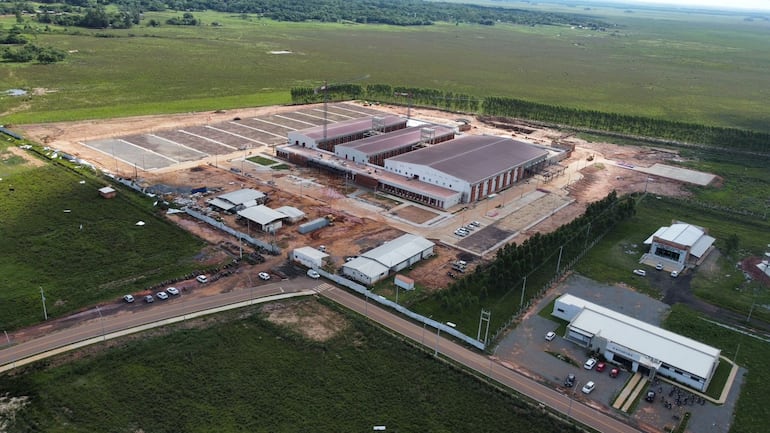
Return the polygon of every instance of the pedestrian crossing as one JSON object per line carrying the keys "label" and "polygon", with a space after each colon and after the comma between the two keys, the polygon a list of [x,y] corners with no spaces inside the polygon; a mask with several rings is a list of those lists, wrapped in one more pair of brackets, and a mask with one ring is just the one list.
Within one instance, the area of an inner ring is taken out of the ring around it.
{"label": "pedestrian crossing", "polygon": [[327,290],[334,288],[335,287],[327,283],[322,283],[312,289],[314,291],[317,293],[320,293]]}

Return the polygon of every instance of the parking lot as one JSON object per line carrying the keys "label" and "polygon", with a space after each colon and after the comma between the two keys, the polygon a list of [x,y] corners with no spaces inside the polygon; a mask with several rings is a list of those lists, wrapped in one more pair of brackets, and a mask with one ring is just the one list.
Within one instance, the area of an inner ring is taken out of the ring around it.
{"label": "parking lot", "polygon": [[[661,431],[676,424],[684,412],[691,412],[692,416],[689,422],[687,431],[698,432],[727,432],[745,371],[740,369],[725,404],[717,405],[707,402],[702,405],[696,402],[684,403],[685,390],[680,392],[683,397],[681,406],[675,405],[676,397],[673,385],[663,380],[656,384],[650,384],[640,395],[640,400],[630,414],[626,415],[612,408],[612,403],[633,373],[622,370],[617,378],[610,377],[611,364],[602,372],[584,369],[583,364],[589,356],[586,349],[564,339],[559,334],[551,341],[546,341],[545,336],[547,332],[556,330],[560,324],[536,314],[562,293],[568,293],[658,326],[670,309],[667,305],[627,288],[600,284],[580,276],[572,275],[556,290],[551,291],[495,349],[495,356],[535,379],[563,392],[566,399],[573,399],[625,419],[644,431]],[[580,390],[589,380],[595,382],[595,389],[588,396]],[[576,375],[576,385],[570,388],[564,386],[565,377],[571,373]],[[652,402],[643,401],[647,388],[656,391],[656,399]],[[669,408],[663,405],[664,400],[675,403]],[[564,360],[556,357],[560,354]]]}

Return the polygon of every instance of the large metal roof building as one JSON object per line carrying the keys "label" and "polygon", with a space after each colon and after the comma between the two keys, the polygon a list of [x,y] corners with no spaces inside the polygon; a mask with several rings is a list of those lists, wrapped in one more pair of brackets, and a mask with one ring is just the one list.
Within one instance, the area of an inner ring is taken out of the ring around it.
{"label": "large metal roof building", "polygon": [[433,254],[434,243],[424,238],[411,234],[405,234],[400,237],[364,253],[360,256],[345,264],[342,269],[343,274],[365,284],[370,285],[388,276],[390,272],[397,272]]}
{"label": "large metal roof building", "polygon": [[704,392],[708,387],[719,362],[721,350],[606,308],[569,294],[564,294],[555,301],[553,315],[569,322],[565,338],[578,344],[600,352],[610,361],[628,366],[632,371],[651,376],[659,374]]}
{"label": "large metal roof building", "polygon": [[454,129],[444,126],[430,125],[410,127],[385,134],[380,134],[336,146],[335,153],[338,157],[358,163],[368,163],[383,166],[385,159],[413,151],[420,145],[431,145],[450,140],[454,138]]}
{"label": "large metal roof building", "polygon": [[707,235],[704,228],[681,222],[675,222],[671,226],[661,227],[643,243],[650,246],[650,252],[641,260],[662,262],[667,269],[671,268],[678,271],[683,269],[690,263],[696,264],[706,256],[715,241],[713,237]]}
{"label": "large metal roof building", "polygon": [[389,132],[405,128],[407,121],[399,116],[389,115],[388,116],[359,118],[309,128],[288,133],[289,144],[310,148],[316,148],[333,152],[336,145],[362,139],[377,132]]}

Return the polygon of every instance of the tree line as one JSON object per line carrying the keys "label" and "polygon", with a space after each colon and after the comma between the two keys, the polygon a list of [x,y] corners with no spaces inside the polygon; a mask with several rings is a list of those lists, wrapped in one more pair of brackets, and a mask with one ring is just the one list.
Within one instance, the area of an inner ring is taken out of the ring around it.
{"label": "tree line", "polygon": [[[557,106],[504,97],[487,97],[483,99],[468,95],[433,89],[393,86],[386,84],[372,84],[364,86],[352,84],[340,85],[330,85],[326,95],[328,101],[363,99],[374,102],[439,108],[451,111],[483,115],[521,118],[563,128],[589,128],[593,130],[650,138],[663,139],[684,144],[694,144],[713,148],[732,149],[755,152],[763,154],[770,152],[770,134],[749,130],[705,125],[661,119]],[[325,94],[312,88],[291,88],[292,102],[298,104],[322,102]]]}
{"label": "tree line", "polygon": [[[490,25],[505,23],[524,25],[572,25],[597,30],[604,30],[612,25],[588,15],[550,12],[468,4],[437,2],[421,0],[348,0],[343,2],[334,0],[312,0],[296,1],[274,0],[102,0],[95,2],[88,0],[42,0],[42,6],[36,9],[31,3],[20,2],[4,6],[8,13],[20,12],[37,13],[37,19],[42,23],[93,28],[127,28],[138,24],[142,12],[173,10],[186,12],[209,10],[228,13],[251,14],[278,21],[299,22],[311,21],[324,22],[345,22],[363,24],[383,24],[403,26],[414,26],[431,25],[437,22],[464,23]],[[115,6],[116,12],[104,12],[107,5]],[[96,15],[86,18],[87,14]]]}
{"label": "tree line", "polygon": [[530,296],[522,298],[526,301],[544,284],[558,275],[565,265],[579,257],[594,240],[600,237],[619,222],[632,216],[635,212],[635,199],[631,196],[618,197],[614,190],[605,198],[589,205],[583,215],[547,234],[536,233],[521,244],[509,243],[498,250],[494,259],[487,265],[478,265],[473,272],[454,282],[445,290],[439,291],[434,295],[443,311],[460,314],[467,310],[476,312],[482,307],[488,307],[502,302],[513,293],[525,290]]}

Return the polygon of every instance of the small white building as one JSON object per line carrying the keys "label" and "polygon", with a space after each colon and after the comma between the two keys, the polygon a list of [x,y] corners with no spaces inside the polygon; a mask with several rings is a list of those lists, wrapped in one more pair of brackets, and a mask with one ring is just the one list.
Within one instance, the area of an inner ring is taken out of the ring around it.
{"label": "small white building", "polygon": [[681,222],[675,222],[671,226],[661,227],[652,235],[643,242],[650,247],[649,253],[642,260],[656,260],[661,261],[679,271],[689,263],[697,264],[707,255],[716,239],[707,235],[704,228]]}
{"label": "small white building", "polygon": [[324,260],[328,258],[329,255],[312,247],[306,246],[304,247],[298,248],[292,251],[291,259],[309,268],[316,269],[322,267]]}
{"label": "small white building", "polygon": [[290,206],[282,206],[275,209],[276,211],[286,215],[287,219],[290,223],[296,223],[300,221],[306,217],[306,214],[297,208]]}
{"label": "small white building", "polygon": [[241,189],[229,193],[223,194],[207,201],[210,207],[214,207],[226,212],[232,212],[264,203],[267,198],[265,194],[257,190],[251,189]]}
{"label": "small white building", "polygon": [[364,253],[360,256],[344,265],[342,269],[343,274],[365,284],[370,285],[388,276],[390,272],[397,272],[420,261],[433,255],[435,244],[425,238],[411,234],[406,234]]}
{"label": "small white building", "polygon": [[398,287],[402,288],[405,290],[414,290],[415,283],[413,279],[403,275],[397,274],[394,278],[394,284]]}
{"label": "small white building", "polygon": [[238,211],[238,215],[256,224],[259,229],[265,232],[271,233],[276,231],[282,227],[282,219],[287,218],[285,214],[276,211],[264,205],[258,205]]}
{"label": "small white building", "polygon": [[600,353],[611,362],[623,365],[631,370],[650,377],[661,375],[700,391],[706,391],[718,366],[721,350],[595,304],[569,294],[565,294],[556,299],[552,316],[569,321],[566,339]]}

